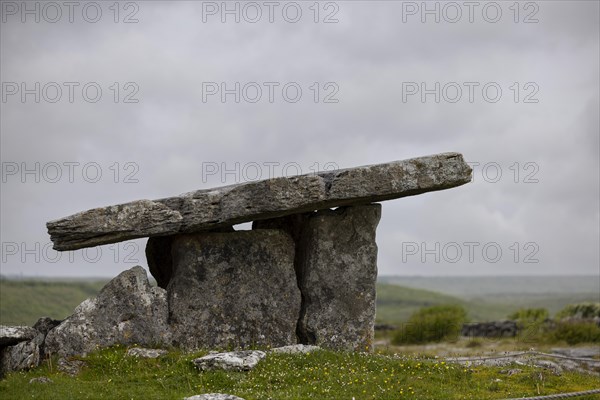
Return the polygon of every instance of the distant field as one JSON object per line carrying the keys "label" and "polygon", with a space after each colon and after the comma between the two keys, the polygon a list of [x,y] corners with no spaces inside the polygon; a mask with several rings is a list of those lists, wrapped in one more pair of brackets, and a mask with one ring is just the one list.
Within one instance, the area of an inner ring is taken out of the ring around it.
{"label": "distant field", "polygon": [[[504,319],[511,313],[521,308],[547,308],[551,316],[568,304],[585,301],[600,301],[600,291],[592,291],[599,279],[577,277],[573,278],[535,278],[535,282],[544,282],[545,291],[523,278],[427,278],[383,277],[377,287],[377,322],[397,324],[406,321],[410,314],[422,307],[440,304],[461,304],[468,312],[469,318],[474,321],[498,320]],[[47,316],[57,319],[62,319],[70,315],[75,307],[87,298],[95,295],[107,281],[105,280],[86,281],[82,280],[61,281],[23,280],[0,279],[0,324],[9,325],[33,325],[40,316]],[[426,290],[422,286],[427,286],[434,289]],[[482,296],[486,289],[489,294]]]}
{"label": "distant field", "polygon": [[390,284],[378,284],[377,293],[377,323],[400,323],[406,321],[411,314],[422,307],[443,304],[455,304],[462,305],[467,311],[471,321],[489,321],[506,319],[508,315],[522,308],[546,308],[552,316],[568,304],[586,301],[593,301],[598,302],[598,295],[592,293],[558,294],[520,294],[493,295],[485,298],[462,298],[436,292]]}
{"label": "distant field", "polygon": [[72,314],[74,308],[87,298],[95,295],[104,285],[107,281],[68,281],[14,280],[0,279],[0,324],[7,325],[33,325],[41,316],[48,316],[55,319],[63,319]]}
{"label": "distant field", "polygon": [[569,304],[583,302],[600,302],[600,276],[593,276],[491,277],[419,277],[386,276],[379,277],[377,318],[379,322],[404,322],[413,311],[422,306],[441,304],[461,304],[468,312],[469,317],[474,321],[485,321],[505,319],[511,313],[521,308],[546,308],[552,316]]}
{"label": "distant field", "polygon": [[501,276],[467,277],[463,276],[451,277],[387,276],[379,276],[378,282],[429,290],[463,298],[478,298],[493,295],[536,295],[561,294],[565,295],[582,294],[595,294],[597,298],[600,297],[600,275],[592,275],[588,276]]}

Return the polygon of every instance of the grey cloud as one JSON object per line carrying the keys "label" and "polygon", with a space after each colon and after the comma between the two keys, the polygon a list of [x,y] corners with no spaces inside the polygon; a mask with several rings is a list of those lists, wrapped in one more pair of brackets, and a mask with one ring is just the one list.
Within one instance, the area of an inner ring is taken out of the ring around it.
{"label": "grey cloud", "polygon": [[[2,243],[46,244],[45,221],[88,208],[143,198],[155,198],[243,180],[245,176],[201,176],[207,162],[230,168],[257,162],[267,174],[266,163],[299,164],[304,172],[327,163],[348,167],[447,151],[462,151],[468,161],[499,164],[503,174],[499,183],[487,183],[477,167],[474,183],[452,190],[385,203],[378,233],[380,274],[514,274],[577,273],[598,274],[599,211],[598,98],[598,4],[594,2],[536,2],[539,24],[514,24],[508,2],[502,4],[503,20],[493,25],[479,18],[473,23],[420,23],[417,18],[402,22],[402,2],[339,2],[338,24],[315,24],[305,2],[302,22],[219,23],[218,18],[202,23],[202,2],[140,2],[137,24],[114,23],[110,13],[95,25],[84,21],[34,24],[10,20],[0,26],[2,82],[99,82],[104,98],[97,103],[60,101],[56,103],[10,100],[2,104],[1,151],[2,163],[96,162],[102,166],[103,180],[91,184],[80,176],[73,182],[33,183],[30,175],[23,184],[18,176],[10,176],[1,186]],[[472,240],[503,244],[537,242],[540,262],[527,264],[510,260],[511,249],[499,263],[446,263],[403,261],[402,243],[461,242]],[[126,254],[137,246],[139,263],[144,263],[142,239],[129,248],[104,246],[101,259],[78,253],[70,260],[36,262],[32,256],[7,255],[0,266],[2,274],[112,276],[128,266]],[[274,103],[220,102],[217,95],[203,103],[202,83],[226,81],[230,88],[234,82],[299,82],[304,96],[298,103],[288,103],[279,96]],[[436,84],[474,82],[496,82],[504,91],[498,104],[483,100],[480,91],[472,104],[464,98],[454,104],[443,99],[437,104],[430,94],[424,104],[416,94],[403,101],[402,82]],[[319,102],[313,102],[312,83],[336,82],[338,103],[323,104],[324,89],[321,85]],[[123,104],[125,82],[138,84],[138,103]],[[526,162],[537,163],[539,183],[523,184]],[[537,103],[522,103],[527,81],[538,84]],[[135,162],[137,183],[123,183],[125,162]],[[120,102],[112,102],[110,84],[120,82]],[[520,102],[513,102],[513,82],[519,82]],[[517,161],[520,167],[518,184],[510,167]],[[118,184],[110,167],[119,162]]]}

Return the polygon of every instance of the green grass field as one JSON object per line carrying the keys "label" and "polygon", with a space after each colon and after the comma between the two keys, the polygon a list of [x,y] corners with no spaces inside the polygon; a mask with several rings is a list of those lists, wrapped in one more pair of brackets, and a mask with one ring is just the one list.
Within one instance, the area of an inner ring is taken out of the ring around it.
{"label": "green grass field", "polygon": [[[512,376],[501,373],[502,367],[465,368],[435,359],[436,353],[453,353],[461,343],[441,343],[439,347],[407,346],[403,348],[386,345],[377,350],[385,354],[369,354],[317,351],[307,355],[269,355],[255,370],[247,372],[197,372],[190,361],[203,353],[187,354],[172,350],[167,356],[154,360],[140,360],[125,356],[125,349],[121,347],[106,349],[83,358],[87,365],[78,377],[71,377],[56,370],[57,357],[45,361],[40,367],[28,372],[10,373],[0,384],[0,399],[179,399],[196,394],[215,392],[234,394],[246,399],[405,399],[499,399],[560,393],[593,389],[599,386],[596,376],[566,372],[559,376],[530,366],[517,366],[522,372]],[[444,304],[460,304],[466,309],[471,320],[500,320],[521,307],[546,307],[553,313],[567,304],[586,300],[595,301],[595,293],[535,293],[509,294],[495,293],[483,299],[476,296],[462,297],[419,288],[404,287],[390,283],[379,283],[378,288],[377,321],[381,323],[401,323],[421,307]],[[63,320],[79,303],[97,293],[107,281],[45,281],[0,279],[0,325],[32,325],[41,315]],[[495,342],[483,341],[482,347],[467,350],[471,352],[521,350],[531,347],[510,338]],[[29,383],[30,379],[43,376],[53,380],[51,384]],[[598,396],[577,397],[585,400],[598,399]]]}
{"label": "green grass field", "polygon": [[[405,322],[412,313],[422,307],[444,304],[460,304],[467,310],[470,321],[487,321],[504,319],[510,314],[520,308],[547,308],[552,315],[568,304],[586,301],[598,302],[598,295],[593,293],[550,293],[492,294],[486,297],[462,297],[444,294],[438,292],[386,283],[378,283],[377,288],[377,322],[395,324]],[[72,313],[75,307],[87,298],[93,296],[102,288],[106,281],[53,281],[0,279],[0,325],[33,325],[40,316],[48,316],[55,319],[64,319]]]}
{"label": "green grass field", "polygon": [[[597,378],[591,375],[566,372],[558,376],[550,372],[529,366],[514,365],[522,371],[512,376],[500,372],[507,367],[465,367],[436,360],[386,354],[345,353],[320,350],[304,355],[269,354],[255,369],[247,372],[227,372],[223,371],[197,372],[190,360],[205,353],[183,354],[174,351],[158,359],[139,359],[127,357],[123,348],[112,348],[95,353],[83,359],[88,364],[76,378],[57,372],[48,361],[42,367],[27,373],[13,373],[0,383],[0,399],[179,399],[200,393],[224,393],[236,395],[247,400],[263,400],[267,399],[292,400],[317,399],[321,400],[412,399],[501,399],[589,390],[599,387]],[[29,384],[30,379],[41,376],[48,377],[54,382]],[[590,400],[598,397],[588,396],[577,399]]]}
{"label": "green grass field", "polygon": [[1,279],[0,284],[0,325],[33,325],[41,316],[48,316],[55,319],[63,319],[72,314],[74,308],[84,300],[98,293],[107,281],[50,281],[28,280],[13,280]]}

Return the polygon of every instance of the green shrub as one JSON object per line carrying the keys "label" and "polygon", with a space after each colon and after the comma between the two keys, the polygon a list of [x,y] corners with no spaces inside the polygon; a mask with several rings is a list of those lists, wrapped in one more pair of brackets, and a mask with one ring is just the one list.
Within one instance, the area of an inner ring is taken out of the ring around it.
{"label": "green shrub", "polygon": [[462,326],[466,319],[466,312],[461,306],[455,305],[444,305],[423,308],[413,314],[409,319],[396,334],[391,342],[394,344],[415,344],[431,342],[438,342],[444,340],[456,340],[460,334]]}
{"label": "green shrub", "polygon": [[567,344],[572,345],[580,343],[600,343],[600,328],[594,322],[575,322],[561,321],[557,325],[550,334],[550,339],[556,341],[565,341]]}
{"label": "green shrub", "polygon": [[555,316],[559,319],[572,317],[573,318],[585,319],[600,318],[600,303],[583,302],[585,303],[571,304],[567,306]]}
{"label": "green shrub", "polygon": [[538,322],[542,322],[547,319],[549,315],[547,310],[543,308],[530,308],[526,309],[521,309],[510,315],[508,318],[512,320],[517,321],[523,324],[533,323]]}
{"label": "green shrub", "polygon": [[517,322],[518,328],[518,340],[524,342],[536,342],[545,340],[545,337],[547,329],[545,322],[548,318],[549,314],[547,310],[543,308],[523,308],[508,316],[508,318]]}

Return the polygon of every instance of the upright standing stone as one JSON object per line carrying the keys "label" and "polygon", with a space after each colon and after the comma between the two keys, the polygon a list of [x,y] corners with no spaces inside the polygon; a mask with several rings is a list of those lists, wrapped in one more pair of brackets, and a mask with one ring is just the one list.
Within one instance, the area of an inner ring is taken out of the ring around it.
{"label": "upright standing stone", "polygon": [[268,346],[277,347],[296,343],[295,329],[300,309],[300,294],[296,281],[293,264],[294,254],[294,242],[289,235],[279,230],[262,230],[221,233],[214,232],[174,236],[171,247],[173,274],[168,287],[169,319],[173,334],[174,344],[188,350],[199,348],[244,348],[256,346]]}
{"label": "upright standing stone", "polygon": [[253,223],[253,229],[281,229],[291,235],[296,242],[295,266],[299,285],[302,295],[302,308],[297,327],[297,335],[301,343],[316,345],[332,349],[363,351],[372,350],[374,332],[377,266],[377,246],[375,240],[375,231],[381,216],[381,207],[378,203],[369,205],[341,207],[335,210],[324,210],[260,221]]}
{"label": "upright standing stone", "polygon": [[300,285],[303,296],[303,303],[298,328],[299,339],[305,343],[333,349],[361,351],[371,351],[373,346],[376,305],[377,250],[375,239],[375,231],[381,216],[381,204],[373,204],[363,206],[343,207],[333,210],[318,211],[307,220],[297,251],[301,252],[301,270]]}

